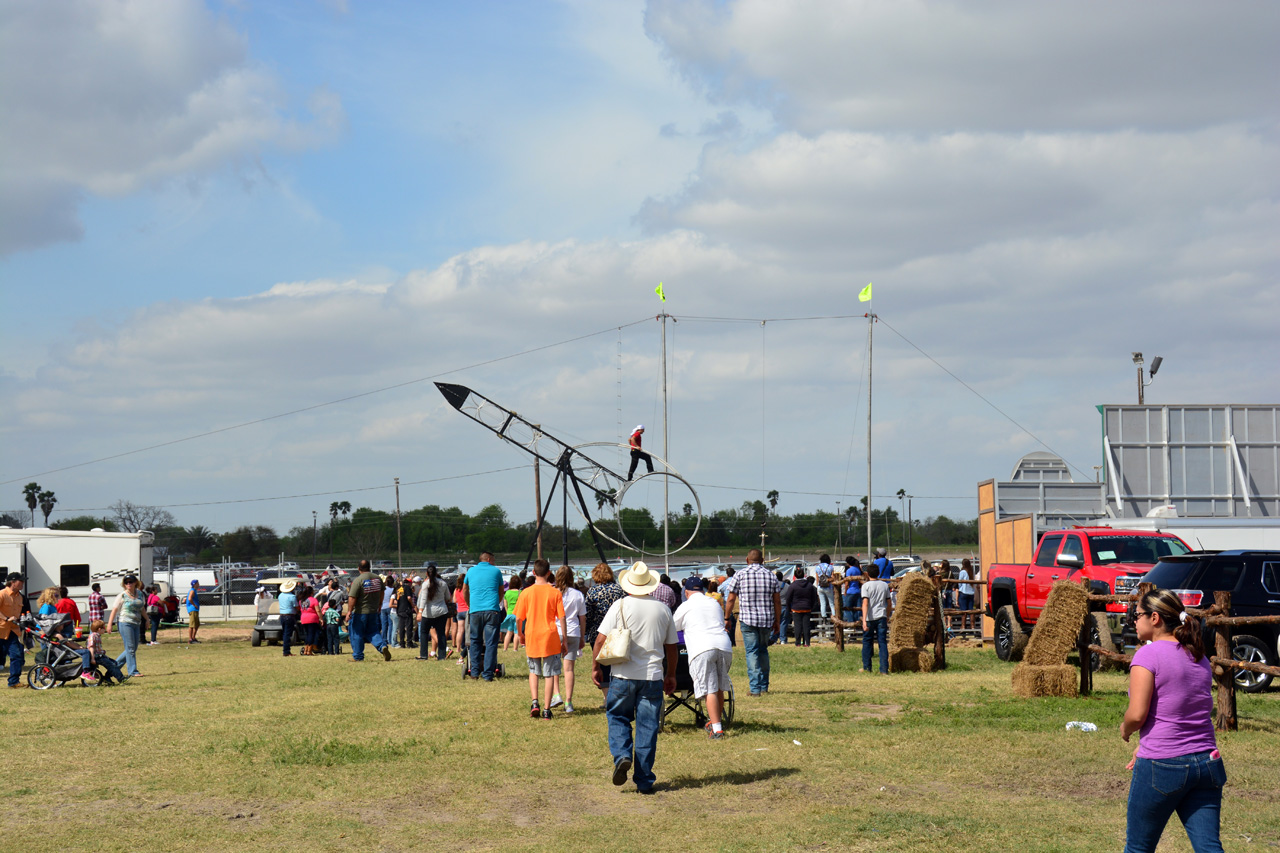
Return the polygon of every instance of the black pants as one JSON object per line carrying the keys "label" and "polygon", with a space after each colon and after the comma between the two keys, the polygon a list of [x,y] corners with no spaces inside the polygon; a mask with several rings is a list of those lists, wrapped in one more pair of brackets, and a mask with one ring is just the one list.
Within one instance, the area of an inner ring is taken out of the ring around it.
{"label": "black pants", "polygon": [[292,655],[291,649],[294,639],[294,632],[298,617],[294,614],[280,614],[280,621],[282,632],[282,655]]}
{"label": "black pants", "polygon": [[796,646],[809,646],[811,639],[811,612],[805,611],[798,611],[792,610],[792,617],[795,624]]}
{"label": "black pants", "polygon": [[634,474],[638,466],[639,461],[642,460],[646,463],[648,473],[653,473],[653,466],[651,456],[642,450],[636,449],[632,449],[630,466],[627,478],[629,481]]}
{"label": "black pants", "polygon": [[401,647],[410,648],[416,647],[415,639],[417,632],[417,626],[412,614],[407,615],[400,615],[398,623],[398,642]]}

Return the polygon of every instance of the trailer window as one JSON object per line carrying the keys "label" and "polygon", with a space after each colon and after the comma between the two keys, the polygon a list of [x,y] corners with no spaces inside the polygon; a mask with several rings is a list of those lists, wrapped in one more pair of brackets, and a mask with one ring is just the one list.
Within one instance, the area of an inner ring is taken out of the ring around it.
{"label": "trailer window", "polygon": [[90,585],[90,564],[65,564],[60,567],[60,586],[69,587],[86,586]]}

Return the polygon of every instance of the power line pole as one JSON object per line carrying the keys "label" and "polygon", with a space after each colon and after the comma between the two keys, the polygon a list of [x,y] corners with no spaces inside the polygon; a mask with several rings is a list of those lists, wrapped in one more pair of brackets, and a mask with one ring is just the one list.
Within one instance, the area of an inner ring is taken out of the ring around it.
{"label": "power line pole", "polygon": [[[535,500],[535,518],[537,534],[536,543],[537,559],[543,559],[542,518],[542,510],[540,484],[540,466],[539,459],[535,455],[534,472]],[[535,439],[541,434],[537,431],[540,425],[534,425],[535,431]]]}
{"label": "power line pole", "polygon": [[395,476],[396,515],[397,545],[397,570],[402,569],[402,551],[401,528],[401,516],[399,486],[399,478]]}

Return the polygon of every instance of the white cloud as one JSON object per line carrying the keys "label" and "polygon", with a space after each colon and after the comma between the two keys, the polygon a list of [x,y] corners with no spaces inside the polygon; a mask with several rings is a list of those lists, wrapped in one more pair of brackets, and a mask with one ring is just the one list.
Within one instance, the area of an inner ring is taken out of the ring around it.
{"label": "white cloud", "polygon": [[1278,71],[1274,47],[1280,34],[1280,14],[1271,2],[1247,2],[1209,7],[1193,0],[1152,5],[1138,2],[1023,3],[1016,0],[979,4],[909,0],[744,0],[722,3],[711,0],[650,0],[645,18],[646,28],[690,81],[720,103],[752,103],[772,110],[783,126],[812,134],[831,129],[917,131],[1139,128],[1184,128],[1273,115]]}
{"label": "white cloud", "polygon": [[82,195],[122,196],[170,178],[204,173],[231,163],[252,160],[266,145],[295,149],[313,145],[337,132],[345,121],[340,100],[332,91],[318,90],[309,99],[307,121],[288,116],[286,98],[273,74],[250,58],[246,39],[194,0],[128,0],[107,3],[77,0],[63,3],[7,4],[0,18],[0,108],[7,118],[0,128],[0,146],[6,153],[0,173],[0,193],[22,197],[35,216],[18,221],[10,214],[0,224],[0,253],[77,238],[81,231],[76,207]]}

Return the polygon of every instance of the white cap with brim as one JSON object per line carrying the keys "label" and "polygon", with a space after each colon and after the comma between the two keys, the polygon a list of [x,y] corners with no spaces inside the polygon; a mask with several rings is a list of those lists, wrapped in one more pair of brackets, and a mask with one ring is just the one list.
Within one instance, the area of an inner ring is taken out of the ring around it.
{"label": "white cap with brim", "polygon": [[617,581],[624,591],[633,595],[647,595],[654,591],[660,582],[659,576],[654,572],[642,561],[638,561],[629,568],[620,574]]}

